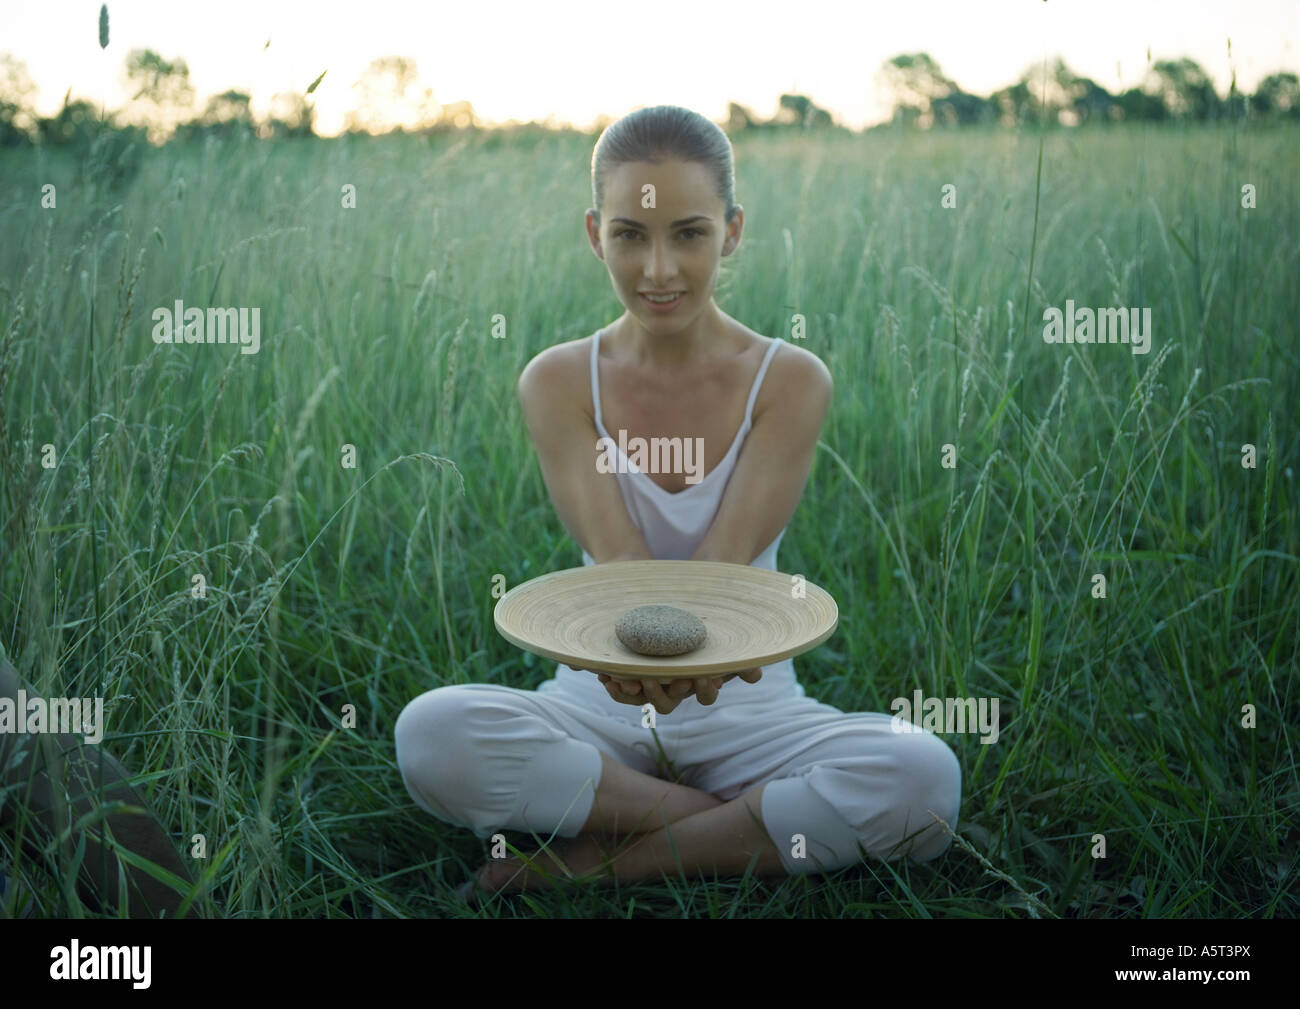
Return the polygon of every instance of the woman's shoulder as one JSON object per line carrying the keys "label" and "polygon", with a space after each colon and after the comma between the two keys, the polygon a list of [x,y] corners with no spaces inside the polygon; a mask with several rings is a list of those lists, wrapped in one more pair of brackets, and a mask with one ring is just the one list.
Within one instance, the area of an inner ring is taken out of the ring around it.
{"label": "woman's shoulder", "polygon": [[594,334],[588,336],[544,347],[533,356],[525,367],[525,371],[536,365],[551,369],[587,360]]}
{"label": "woman's shoulder", "polygon": [[[830,385],[832,381],[829,370],[821,358],[798,343],[778,337],[767,337],[745,327],[741,327],[750,341],[753,352],[761,358],[771,352],[768,374],[773,380],[770,385],[784,387],[785,391],[790,391],[790,387],[800,387]],[[784,345],[774,350],[773,345],[779,343]],[[764,381],[765,391],[770,382]]]}
{"label": "woman's shoulder", "polygon": [[517,389],[521,397],[540,391],[547,395],[560,397],[572,395],[578,391],[578,386],[586,381],[592,335],[545,347],[530,359],[521,373],[517,383]]}
{"label": "woman's shoulder", "polygon": [[[795,342],[777,337],[769,338],[753,334],[762,345],[755,345],[755,352],[761,354],[771,353],[767,372],[754,405],[755,419],[763,413],[771,403],[784,401],[804,403],[817,402],[824,398],[828,400],[833,393],[833,382],[830,371],[820,357]],[[782,344],[773,350],[774,344]]]}
{"label": "woman's shoulder", "polygon": [[807,366],[815,362],[820,363],[820,359],[815,354],[801,346],[803,339],[790,340],[780,336],[768,337],[732,319],[734,329],[743,346],[761,356],[767,353],[773,344],[783,343],[785,347],[773,353],[773,366],[778,358],[787,360],[796,359]]}

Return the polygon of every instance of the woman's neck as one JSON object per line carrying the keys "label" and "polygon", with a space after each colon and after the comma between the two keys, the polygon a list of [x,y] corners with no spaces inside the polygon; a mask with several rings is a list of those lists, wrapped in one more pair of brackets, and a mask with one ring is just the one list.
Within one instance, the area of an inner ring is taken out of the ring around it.
{"label": "woman's neck", "polygon": [[738,351],[743,348],[733,346],[737,341],[735,329],[730,319],[712,304],[711,310],[704,312],[687,326],[674,332],[655,332],[647,329],[627,313],[617,322],[606,328],[604,338],[612,338],[617,348],[637,363],[667,373],[686,371],[698,363],[719,353]]}

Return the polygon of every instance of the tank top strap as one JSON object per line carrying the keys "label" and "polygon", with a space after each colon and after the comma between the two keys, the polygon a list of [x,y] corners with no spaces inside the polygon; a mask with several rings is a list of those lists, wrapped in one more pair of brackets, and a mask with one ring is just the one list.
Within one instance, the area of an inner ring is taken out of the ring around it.
{"label": "tank top strap", "polygon": [[598,364],[599,341],[603,331],[603,327],[596,332],[591,344],[590,361],[590,387],[594,410],[595,425],[599,431],[603,431],[603,421],[601,407],[601,398],[599,389]]}
{"label": "tank top strap", "polygon": [[780,338],[773,338],[766,352],[756,376],[748,398],[743,426],[748,427],[752,426],[752,420],[753,408],[770,363],[780,345],[784,341]]}

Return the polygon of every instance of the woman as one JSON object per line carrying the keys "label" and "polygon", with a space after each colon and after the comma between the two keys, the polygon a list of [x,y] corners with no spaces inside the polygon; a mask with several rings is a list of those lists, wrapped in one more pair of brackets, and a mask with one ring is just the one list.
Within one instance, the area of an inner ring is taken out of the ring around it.
{"label": "woman", "polygon": [[[570,874],[602,880],[634,880],[683,871],[688,875],[795,874],[834,870],[869,856],[932,859],[951,843],[938,817],[954,828],[960,802],[960,767],[951,749],[931,733],[895,734],[888,714],[847,714],[805,696],[790,661],[712,679],[634,682],[562,665],[536,692],[480,683],[429,690],[404,708],[395,729],[398,762],[408,792],[425,811],[486,838],[500,829],[573,839],[550,847],[546,859],[489,859],[472,880],[487,891],[530,889]],[[717,125],[686,109],[660,106],[637,111],[607,128],[596,145],[592,166],[594,208],[586,212],[587,235],[627,312],[593,336],[548,348],[528,363],[516,388],[549,494],[564,526],[583,551],[584,565],[636,559],[694,559],[741,563],[776,570],[778,546],[805,486],[833,389],[830,374],[817,356],[782,341],[762,337],[722,312],[712,298],[721,258],[733,254],[743,232],[743,209],[735,203],[731,145]],[[702,438],[703,466],[690,473],[633,472],[596,464],[600,438],[618,439]],[[642,726],[641,706],[650,702],[659,714],[654,732]],[[666,763],[678,771],[675,782],[654,776]]]}

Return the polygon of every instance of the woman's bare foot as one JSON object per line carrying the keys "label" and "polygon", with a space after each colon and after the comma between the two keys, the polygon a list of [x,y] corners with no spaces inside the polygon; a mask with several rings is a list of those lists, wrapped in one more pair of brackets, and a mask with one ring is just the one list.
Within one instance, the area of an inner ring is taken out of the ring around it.
{"label": "woman's bare foot", "polygon": [[599,840],[591,834],[584,834],[572,839],[553,843],[546,849],[540,849],[528,855],[529,865],[520,857],[488,860],[475,874],[478,886],[490,892],[531,892],[565,885],[572,878],[601,878],[610,875],[604,866],[605,857],[603,847]]}

